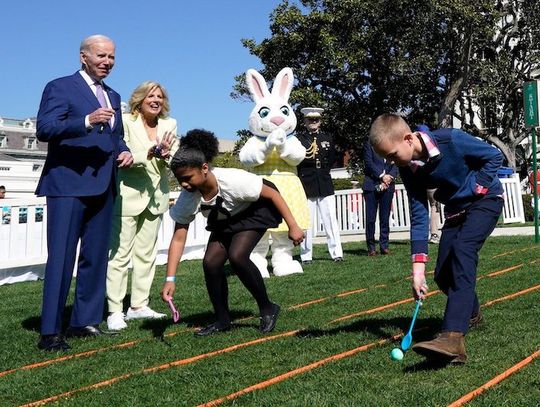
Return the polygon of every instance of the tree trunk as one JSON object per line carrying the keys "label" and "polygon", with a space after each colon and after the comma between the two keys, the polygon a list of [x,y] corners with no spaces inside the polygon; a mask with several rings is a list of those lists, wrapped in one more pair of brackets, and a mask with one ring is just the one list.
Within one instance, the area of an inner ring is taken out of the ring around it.
{"label": "tree trunk", "polygon": [[441,109],[438,116],[438,127],[445,128],[452,127],[452,121],[453,115],[455,108],[456,103],[461,93],[465,83],[465,79],[462,75],[461,77],[454,81],[451,86],[445,98]]}
{"label": "tree trunk", "polygon": [[446,95],[438,116],[439,127],[452,127],[452,120],[456,103],[466,84],[470,69],[470,61],[472,50],[472,33],[468,31],[465,35],[462,49],[460,65],[462,66],[461,74],[457,79],[452,82]]}

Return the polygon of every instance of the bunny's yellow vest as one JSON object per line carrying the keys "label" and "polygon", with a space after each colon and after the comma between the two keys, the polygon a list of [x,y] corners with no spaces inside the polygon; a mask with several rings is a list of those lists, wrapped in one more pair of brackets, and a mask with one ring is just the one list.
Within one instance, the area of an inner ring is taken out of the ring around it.
{"label": "bunny's yellow vest", "polygon": [[[307,203],[306,195],[300,180],[297,175],[297,170],[295,166],[288,165],[279,155],[276,149],[274,148],[263,164],[252,168],[252,172],[261,176],[275,184],[283,198],[287,203],[296,221],[301,229],[308,229],[310,226],[310,215]],[[279,232],[288,231],[288,227],[284,221],[276,228],[268,231]]]}

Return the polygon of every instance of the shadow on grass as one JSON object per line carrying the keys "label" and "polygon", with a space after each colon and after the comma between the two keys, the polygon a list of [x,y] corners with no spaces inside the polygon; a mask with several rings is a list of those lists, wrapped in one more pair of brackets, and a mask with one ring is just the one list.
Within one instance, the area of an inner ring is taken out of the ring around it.
{"label": "shadow on grass", "polygon": [[[398,317],[400,318],[382,319],[369,319],[358,321],[345,326],[341,326],[329,329],[311,328],[304,329],[295,336],[301,338],[308,339],[331,335],[336,335],[345,332],[359,333],[360,332],[366,332],[378,338],[388,338],[396,329],[400,329],[404,332],[408,331],[410,322],[410,318]],[[442,320],[439,318],[426,318],[417,320],[413,334],[413,340],[415,343],[433,339],[436,333],[439,332]],[[438,370],[448,366],[450,360],[432,361],[434,360],[424,360],[411,366],[404,368],[404,373],[410,373],[420,371],[425,371]],[[393,342],[398,346],[401,344],[401,337]]]}
{"label": "shadow on grass", "polygon": [[[40,333],[41,323],[41,316],[39,315],[37,316],[31,316],[23,320],[21,323],[22,328],[26,330]],[[65,307],[62,317],[62,332],[69,326],[73,306],[71,305]]]}
{"label": "shadow on grass", "polygon": [[[344,248],[344,253],[350,255],[367,256],[368,251],[365,247],[365,242],[359,242],[363,244],[362,245],[361,247],[353,249],[349,248]],[[393,251],[393,247],[398,246],[402,246],[409,245],[409,243],[407,242],[399,241],[393,242],[395,241],[391,241],[389,244],[389,248],[391,252]]]}
{"label": "shadow on grass", "polygon": [[449,366],[451,359],[443,360],[431,360],[425,359],[425,360],[410,366],[405,367],[403,370],[406,373],[412,373],[420,371],[433,371],[443,369]]}
{"label": "shadow on grass", "polygon": [[[172,318],[157,319],[150,319],[144,320],[140,329],[152,331],[152,335],[156,338],[163,338],[165,331],[170,327],[174,325]],[[197,313],[186,316],[182,315],[182,311],[180,310],[181,317],[179,322],[185,324],[189,328],[202,327],[215,322],[215,315],[210,312]],[[253,316],[253,313],[249,311],[239,310],[230,312],[232,321]],[[235,329],[243,327],[252,326],[258,329],[258,324],[240,323],[232,323],[232,329]]]}
{"label": "shadow on grass", "polygon": [[[345,332],[357,333],[362,332],[367,332],[377,337],[388,337],[389,333],[397,329],[407,332],[409,328],[411,320],[409,317],[398,317],[400,318],[378,319],[365,319],[359,320],[347,325],[340,325],[333,328],[326,329],[316,328],[306,328],[296,335],[299,337],[306,338],[332,335],[336,335]],[[440,328],[441,322],[441,318],[419,318],[415,324],[416,328],[423,328],[422,330],[414,334],[415,340],[423,340],[434,335]]]}

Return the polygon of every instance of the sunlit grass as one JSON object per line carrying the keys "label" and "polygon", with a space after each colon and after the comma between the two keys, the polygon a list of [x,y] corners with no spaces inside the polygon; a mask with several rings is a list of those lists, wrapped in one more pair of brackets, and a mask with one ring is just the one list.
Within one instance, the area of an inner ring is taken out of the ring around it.
{"label": "sunlit grass", "polygon": [[[37,347],[42,282],[33,282],[0,287],[2,302],[0,371],[15,369],[13,373],[0,375],[0,405],[18,405],[64,394],[58,401],[62,405],[92,406],[115,405],[195,405],[220,398],[274,378],[284,378],[234,399],[234,404],[247,405],[327,406],[346,405],[355,406],[446,405],[478,387],[540,348],[537,326],[540,306],[540,289],[484,307],[485,323],[467,336],[468,364],[438,368],[427,365],[414,352],[407,352],[402,362],[393,362],[387,355],[397,342],[389,341],[298,374],[282,376],[288,372],[365,345],[372,344],[408,329],[414,305],[410,302],[335,323],[331,320],[410,298],[410,255],[408,242],[391,242],[392,255],[368,258],[364,249],[365,243],[345,243],[345,263],[332,263],[324,246],[316,247],[314,263],[305,267],[304,274],[265,280],[271,299],[283,307],[276,331],[265,336],[258,333],[257,305],[233,274],[230,278],[230,307],[236,319],[233,331],[207,338],[194,338],[192,328],[212,321],[211,307],[205,290],[200,261],[183,262],[179,268],[175,301],[182,314],[181,322],[174,326],[171,321],[134,321],[118,336],[70,340],[72,349],[67,356],[97,349],[101,351],[33,368],[18,368],[64,356],[40,352]],[[531,237],[490,238],[482,251],[478,273],[481,277],[502,269],[508,271],[478,280],[480,302],[485,303],[540,284],[539,248]],[[540,399],[538,376],[539,362],[535,361],[517,373],[473,400],[469,405],[536,405]],[[427,299],[419,313],[414,341],[431,337],[439,327],[445,303],[444,295],[438,294]],[[159,267],[152,293],[152,307],[161,312],[168,312],[167,306],[158,299],[164,269]],[[430,273],[428,277],[431,290],[437,290]],[[432,270],[436,253],[432,253],[428,269]],[[116,345],[133,341],[122,348]]]}

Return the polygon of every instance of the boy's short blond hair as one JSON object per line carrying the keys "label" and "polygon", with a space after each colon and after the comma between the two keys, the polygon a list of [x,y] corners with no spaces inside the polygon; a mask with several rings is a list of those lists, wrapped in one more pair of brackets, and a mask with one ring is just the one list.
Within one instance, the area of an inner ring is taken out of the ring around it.
{"label": "boy's short blond hair", "polygon": [[369,140],[372,146],[378,146],[383,140],[390,139],[395,139],[411,131],[410,128],[402,116],[394,113],[386,113],[377,117],[370,127],[369,136]]}

